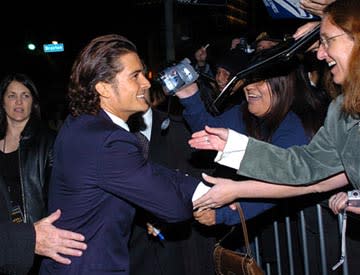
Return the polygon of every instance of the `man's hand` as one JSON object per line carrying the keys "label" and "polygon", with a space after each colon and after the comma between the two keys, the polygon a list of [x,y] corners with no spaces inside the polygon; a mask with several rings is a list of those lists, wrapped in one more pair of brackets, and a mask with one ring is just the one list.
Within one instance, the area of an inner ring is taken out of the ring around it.
{"label": "man's hand", "polygon": [[193,215],[196,220],[200,223],[209,226],[211,226],[216,224],[216,213],[214,209],[206,209],[204,210],[199,210],[194,212]]}
{"label": "man's hand", "polygon": [[60,255],[59,253],[64,255],[75,256],[82,256],[82,251],[87,248],[86,244],[82,242],[86,239],[83,235],[69,231],[56,228],[53,224],[55,221],[59,219],[61,215],[61,211],[57,210],[49,216],[42,219],[35,223],[34,225],[36,236],[35,253],[39,255],[46,256],[52,258],[53,260],[63,264],[70,264],[71,260]]}
{"label": "man's hand", "polygon": [[333,2],[335,2],[335,0],[301,0],[300,3],[300,7],[305,10],[315,15],[322,17],[324,8],[329,4]]}

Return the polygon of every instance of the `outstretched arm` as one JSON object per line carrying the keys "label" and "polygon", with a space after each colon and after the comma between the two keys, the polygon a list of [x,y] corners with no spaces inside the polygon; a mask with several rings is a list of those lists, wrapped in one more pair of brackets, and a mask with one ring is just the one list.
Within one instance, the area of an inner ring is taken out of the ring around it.
{"label": "outstretched arm", "polygon": [[210,190],[197,200],[193,202],[194,209],[198,209],[217,208],[229,203],[239,198],[283,198],[297,196],[312,193],[324,192],[342,187],[348,184],[348,180],[344,172],[312,185],[306,186],[296,186],[280,185],[254,180],[238,181],[222,178],[216,178],[203,174],[204,180],[215,185]]}

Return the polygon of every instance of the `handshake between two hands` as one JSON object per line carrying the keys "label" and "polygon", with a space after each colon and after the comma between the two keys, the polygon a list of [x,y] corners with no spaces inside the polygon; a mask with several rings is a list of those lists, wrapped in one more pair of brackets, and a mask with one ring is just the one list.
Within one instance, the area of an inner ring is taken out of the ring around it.
{"label": "handshake between two hands", "polygon": [[[203,173],[201,177],[209,184],[200,183],[194,193],[192,198],[194,210],[203,210],[209,208],[217,208],[231,202],[236,199],[233,195],[231,189],[232,180],[221,178],[214,178]],[[225,147],[229,134],[229,130],[224,128],[213,128],[206,126],[204,130],[194,133],[189,141],[190,146],[196,149],[223,151]],[[210,186],[212,185],[218,185],[216,186]]]}
{"label": "handshake between two hands", "polygon": [[[217,201],[216,196],[212,197],[212,187],[208,186],[201,182],[198,186],[193,195],[193,202],[194,210],[193,215],[196,220],[200,223],[209,226],[216,225],[216,215],[215,208],[222,207],[221,200]],[[203,173],[202,175],[205,180],[210,183],[215,182],[219,179],[218,178],[211,177]],[[235,204],[230,204],[229,206],[232,210],[236,210]],[[222,181],[226,181],[226,179],[220,179]],[[215,192],[216,195],[216,189]]]}

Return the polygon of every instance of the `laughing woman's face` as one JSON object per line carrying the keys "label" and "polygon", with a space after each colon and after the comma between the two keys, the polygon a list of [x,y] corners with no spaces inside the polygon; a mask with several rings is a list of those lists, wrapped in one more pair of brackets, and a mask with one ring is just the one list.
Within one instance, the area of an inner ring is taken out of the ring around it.
{"label": "laughing woman's face", "polygon": [[262,117],[267,114],[270,109],[271,103],[271,99],[272,95],[270,87],[266,81],[262,80],[248,85],[244,88],[246,99],[248,103],[248,108],[249,112],[258,117]]}
{"label": "laughing woman's face", "polygon": [[349,67],[350,57],[354,44],[353,39],[339,27],[331,23],[327,15],[322,20],[320,32],[320,40],[321,42],[317,54],[317,58],[320,60],[325,60],[330,68],[334,83],[342,85],[348,74]]}

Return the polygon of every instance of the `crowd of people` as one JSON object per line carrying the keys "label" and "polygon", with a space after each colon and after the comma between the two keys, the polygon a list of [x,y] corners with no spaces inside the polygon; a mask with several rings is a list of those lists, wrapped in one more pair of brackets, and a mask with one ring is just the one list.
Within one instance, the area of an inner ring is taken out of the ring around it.
{"label": "crowd of people", "polygon": [[[357,127],[359,123],[358,84],[359,20],[357,16],[360,6],[358,0],[300,0],[301,7],[320,17],[320,40],[293,62],[248,78],[230,98],[222,113],[214,115],[210,104],[224,89],[235,74],[255,62],[259,55],[282,42],[262,32],[253,43],[254,52],[239,47],[240,39],[234,39],[229,48],[212,66],[207,61],[207,44],[197,50],[194,56],[200,77],[196,82],[175,92],[183,110],[181,116],[160,112],[156,107],[164,97],[156,95],[145,75],[144,63],[134,44],[125,37],[115,34],[96,37],[83,48],[72,66],[69,84],[69,114],[61,124],[51,127],[41,119],[39,92],[30,77],[21,73],[8,74],[0,81],[0,174],[0,274],[133,274],[214,274],[212,251],[222,229],[218,226],[240,224],[240,219],[230,203],[240,201],[248,222],[269,214],[276,221],[285,209],[303,209],[309,217],[317,203],[327,204],[332,211],[322,215],[329,227],[337,228],[336,215],[345,211],[359,215],[359,208],[348,203],[347,190],[360,189],[358,181]],[[300,27],[293,35],[298,39],[319,23],[313,22]],[[350,255],[358,252],[358,239],[348,239]],[[261,231],[266,240],[266,224],[254,223],[253,231]],[[350,273],[358,268],[354,256],[349,256]],[[333,241],[331,248],[339,252],[338,242]],[[328,230],[327,234],[335,239],[335,231]],[[263,257],[273,252],[267,251],[264,243]],[[297,201],[285,199],[301,195]],[[298,274],[304,271],[299,261]],[[309,227],[315,227],[310,218]],[[315,247],[311,253],[317,254]]]}

